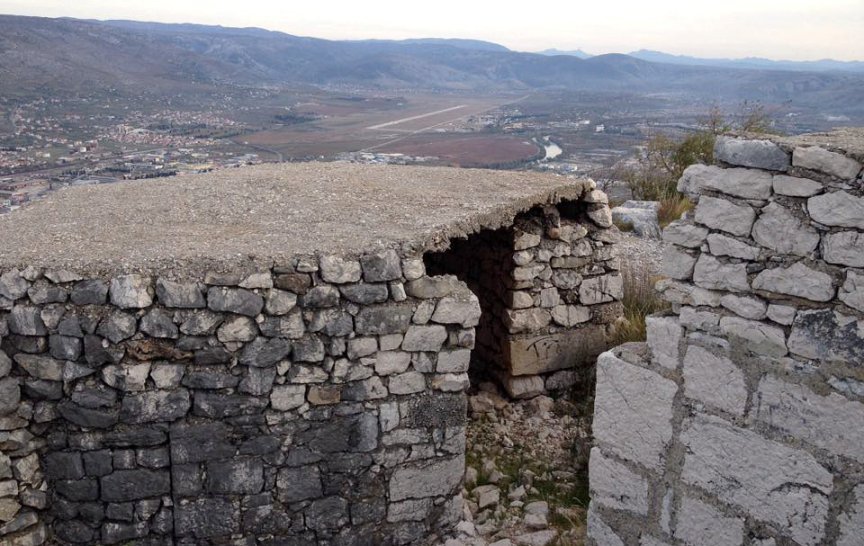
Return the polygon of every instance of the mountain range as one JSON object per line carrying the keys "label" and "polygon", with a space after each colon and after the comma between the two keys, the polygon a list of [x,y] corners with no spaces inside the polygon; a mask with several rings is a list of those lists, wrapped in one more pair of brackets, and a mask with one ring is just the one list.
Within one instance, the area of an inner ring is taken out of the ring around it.
{"label": "mountain range", "polygon": [[86,93],[94,91],[170,93],[217,92],[229,86],[250,87],[294,85],[458,92],[523,92],[541,89],[552,89],[673,94],[708,100],[753,100],[822,106],[847,114],[864,114],[864,73],[747,69],[647,60],[636,55],[609,54],[580,58],[571,54],[545,55],[512,51],[500,45],[484,41],[435,39],[338,41],[296,36],[264,29],[177,24],[0,16],[0,94],[10,97],[45,96],[55,93]]}

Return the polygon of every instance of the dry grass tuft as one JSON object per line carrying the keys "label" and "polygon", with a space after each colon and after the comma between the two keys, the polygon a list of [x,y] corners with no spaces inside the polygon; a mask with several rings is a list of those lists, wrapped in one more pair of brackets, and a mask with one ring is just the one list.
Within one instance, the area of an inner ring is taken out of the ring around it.
{"label": "dry grass tuft", "polygon": [[693,209],[693,203],[685,196],[681,194],[675,193],[665,197],[660,200],[660,204],[658,210],[658,220],[660,228],[663,229],[671,223],[680,218],[687,212]]}
{"label": "dry grass tuft", "polygon": [[646,337],[646,327],[645,316],[663,311],[668,308],[668,303],[662,300],[654,289],[654,284],[658,279],[654,277],[644,268],[635,267],[630,264],[624,264],[621,271],[624,285],[624,296],[622,301],[624,308],[624,317],[626,321],[619,325],[616,331],[614,345],[630,342],[645,341]]}

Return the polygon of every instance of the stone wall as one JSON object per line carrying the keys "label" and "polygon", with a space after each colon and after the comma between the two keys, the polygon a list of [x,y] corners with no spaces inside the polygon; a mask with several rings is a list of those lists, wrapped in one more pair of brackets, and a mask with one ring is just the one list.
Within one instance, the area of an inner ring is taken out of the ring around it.
{"label": "stone wall", "polygon": [[721,137],[714,151],[720,166],[692,166],[683,175],[678,188],[699,200],[693,215],[666,228],[665,280],[657,284],[674,313],[648,318],[648,344],[626,344],[602,355],[598,360],[594,431],[596,441],[590,461],[589,543],[605,546],[667,545],[770,546],[833,544],[848,546],[864,542],[864,219],[864,184],[861,179],[863,142],[830,146],[837,139],[825,135],[768,141]]}
{"label": "stone wall", "polygon": [[454,241],[449,251],[426,256],[429,272],[457,274],[479,298],[483,312],[477,331],[477,343],[473,357],[476,367],[501,383],[511,397],[522,398],[570,387],[584,377],[598,355],[608,347],[607,338],[624,311],[620,302],[623,288],[618,262],[611,249],[621,234],[612,225],[605,194],[595,189],[582,202],[535,209],[516,218],[513,227],[494,231],[484,231],[465,240]]}
{"label": "stone wall", "polygon": [[[457,276],[427,274],[422,254],[409,245],[355,256],[320,255],[297,258],[273,268],[210,272],[200,277],[127,271],[106,277],[32,267],[0,271],[0,543],[5,545],[72,544],[366,544],[423,544],[442,536],[462,515],[461,483],[464,471],[467,375],[481,312],[480,301]],[[577,304],[599,303],[617,297],[606,229],[610,226],[605,202],[578,205],[585,228],[570,220],[545,226],[559,232],[553,243],[540,235],[538,211],[525,216],[526,225],[504,236],[518,245],[518,267],[512,249],[506,262],[482,262],[495,282],[510,278],[500,295],[517,286],[543,318],[519,326],[519,334],[560,335],[584,320],[557,317],[585,314]],[[562,270],[579,279],[584,268],[585,283],[597,284],[579,301],[575,284],[557,295],[554,306],[544,292]],[[509,305],[490,321],[514,320]]]}

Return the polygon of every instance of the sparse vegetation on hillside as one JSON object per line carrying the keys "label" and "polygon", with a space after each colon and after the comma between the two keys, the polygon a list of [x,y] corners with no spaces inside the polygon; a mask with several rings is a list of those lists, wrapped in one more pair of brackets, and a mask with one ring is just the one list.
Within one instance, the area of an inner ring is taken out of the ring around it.
{"label": "sparse vegetation on hillside", "polygon": [[615,338],[612,345],[616,346],[622,343],[644,341],[646,337],[646,316],[662,311],[667,308],[668,304],[660,298],[659,294],[654,289],[654,283],[657,279],[653,278],[650,271],[640,267],[624,266],[621,272],[623,278],[624,290],[623,304],[625,321],[617,327]]}

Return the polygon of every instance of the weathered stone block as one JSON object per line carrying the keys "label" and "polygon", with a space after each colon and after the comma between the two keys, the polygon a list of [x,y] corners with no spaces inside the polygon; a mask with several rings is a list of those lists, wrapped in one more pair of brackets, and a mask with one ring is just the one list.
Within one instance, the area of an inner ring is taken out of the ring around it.
{"label": "weathered stone block", "polygon": [[696,222],[713,229],[724,231],[733,235],[742,236],[749,236],[756,214],[754,210],[748,206],[734,204],[724,199],[720,199],[702,195],[696,208],[695,217]]}
{"label": "weathered stone block", "polygon": [[424,277],[408,282],[405,286],[406,295],[413,297],[423,299],[442,298],[451,294],[455,291],[464,291],[464,284],[454,276],[450,275],[444,275],[432,277]]}
{"label": "weathered stone block", "polygon": [[559,325],[569,328],[588,321],[591,319],[591,310],[589,307],[573,305],[557,305],[551,309],[551,315],[554,322]]}
{"label": "weathered stone block", "polygon": [[464,373],[468,371],[471,357],[471,351],[467,349],[445,350],[438,354],[436,372],[439,373]]}
{"label": "weathered stone block", "polygon": [[747,387],[743,371],[728,358],[724,356],[718,356],[699,346],[690,345],[685,353],[683,369],[684,387],[685,395],[713,407],[727,412],[733,415],[740,416],[745,413],[747,398]]}
{"label": "weathered stone block", "polygon": [[663,232],[663,238],[664,242],[694,249],[699,248],[706,239],[709,232],[706,228],[682,222],[683,221],[677,221],[668,225]]}
{"label": "weathered stone block", "polygon": [[819,193],[824,189],[823,185],[817,181],[805,178],[795,177],[783,175],[774,175],[773,188],[775,193],[788,196],[797,197],[810,197]]}
{"label": "weathered stone block", "polygon": [[383,335],[407,332],[414,312],[413,304],[407,303],[398,303],[363,307],[355,318],[355,331],[361,335]]}
{"label": "weathered stone block", "polygon": [[678,387],[674,382],[644,368],[623,361],[609,351],[600,355],[597,362],[597,383],[595,399],[594,435],[600,447],[625,459],[636,462],[650,469],[660,470],[665,460],[667,447],[672,438],[672,402]]}
{"label": "weathered stone block", "polygon": [[413,371],[391,376],[388,385],[390,394],[401,395],[412,394],[421,392],[426,389],[426,380],[424,374],[416,371]]}
{"label": "weathered stone block", "polygon": [[264,472],[262,460],[253,458],[222,461],[207,463],[207,475],[206,490],[211,493],[228,495],[243,494],[247,495],[259,493],[264,485]]}
{"label": "weathered stone block", "polygon": [[735,168],[722,169],[714,166],[705,166],[699,170],[688,168],[691,183],[695,185],[702,190],[715,190],[733,196],[748,199],[766,199],[771,196],[773,180],[771,173],[751,169]]}
{"label": "weathered stone block", "polygon": [[720,328],[722,333],[733,341],[738,341],[755,354],[779,357],[785,356],[788,352],[783,329],[760,322],[733,317],[721,317],[720,322]]}
{"label": "weathered stone block", "polygon": [[864,268],[864,233],[852,231],[845,231],[841,232],[824,234],[822,240],[822,251],[823,257],[826,262],[854,267],[859,267]]}
{"label": "weathered stone block", "polygon": [[440,325],[431,325],[423,326],[413,325],[408,328],[402,343],[402,349],[406,351],[423,351],[436,352],[440,350],[443,344],[447,339],[447,332],[445,327]]}
{"label": "weathered stone block", "polygon": [[719,136],[715,142],[714,151],[715,158],[727,164],[777,171],[787,171],[791,163],[789,154],[774,143],[768,140],[737,139],[733,137]]}
{"label": "weathered stone block", "polygon": [[624,510],[647,516],[648,510],[648,481],[622,464],[604,455],[599,447],[594,447],[591,451],[589,463],[590,493],[592,501],[617,510]]}
{"label": "weathered stone block", "polygon": [[260,313],[264,306],[263,298],[257,294],[248,290],[239,288],[211,287],[208,291],[207,299],[209,308],[214,311],[220,312],[229,312],[252,317],[256,316]]}
{"label": "weathered stone block", "polygon": [[752,229],[752,238],[761,245],[782,254],[791,254],[799,256],[806,256],[813,252],[819,244],[820,240],[819,233],[807,223],[798,218],[790,211],[776,202],[772,202],[762,210]]}
{"label": "weathered stone block", "polygon": [[145,308],[151,305],[153,300],[150,287],[151,283],[151,278],[133,274],[117,277],[111,280],[110,287],[110,298],[112,304],[123,309],[136,309]]}
{"label": "weathered stone block", "polygon": [[288,468],[281,468],[278,473],[276,485],[280,501],[290,503],[311,499],[320,498],[323,494],[321,479],[319,470],[317,466],[304,466],[306,467]]}
{"label": "weathered stone block", "polygon": [[715,508],[695,498],[688,496],[684,496],[678,514],[677,524],[674,537],[688,546],[699,546],[705,544],[710,544],[716,546],[742,546],[744,533],[744,521],[739,518],[726,516]]}
{"label": "weathered stone block", "polygon": [[759,320],[765,318],[767,311],[767,304],[758,298],[745,296],[739,296],[732,294],[726,294],[721,299],[721,305],[727,309],[746,319]]}
{"label": "weathered stone block", "polygon": [[710,253],[715,256],[725,256],[743,259],[753,261],[758,259],[760,254],[760,248],[748,244],[724,235],[715,233],[708,236],[707,239],[709,246]]}
{"label": "weathered stone block", "polygon": [[406,499],[435,497],[445,495],[450,495],[460,484],[464,470],[464,461],[462,456],[450,459],[440,459],[425,463],[402,466],[395,470],[389,482],[389,495],[391,502],[401,501]]}
{"label": "weathered stone block", "polygon": [[693,276],[694,284],[705,289],[738,292],[747,292],[750,288],[747,277],[746,264],[740,263],[724,263],[709,254],[701,254],[695,265]]}
{"label": "weathered stone block", "polygon": [[337,256],[322,256],[320,259],[320,273],[323,280],[328,283],[341,284],[356,282],[360,280],[361,276],[361,269],[360,262],[356,260],[344,259]]}
{"label": "weathered stone block", "polygon": [[833,285],[833,278],[827,274],[809,267],[799,261],[787,268],[779,267],[763,271],[757,275],[753,282],[753,289],[795,296],[819,302],[828,302],[835,296],[836,290]]}
{"label": "weathered stone block", "polygon": [[246,342],[254,340],[258,333],[258,327],[255,321],[251,317],[237,316],[226,319],[220,326],[217,331],[217,339],[223,343],[232,342]]}
{"label": "weathered stone block", "polygon": [[605,330],[601,325],[588,324],[579,329],[506,340],[503,345],[504,360],[509,364],[510,373],[515,376],[532,375],[573,367],[594,358],[608,347]]}
{"label": "weathered stone block", "polygon": [[855,178],[862,169],[862,165],[856,161],[841,154],[833,152],[817,146],[810,147],[796,147],[793,152],[792,164],[795,166],[822,172],[844,180],[849,180]]}
{"label": "weathered stone block", "polygon": [[173,526],[178,537],[191,536],[197,539],[203,539],[230,535],[239,530],[239,513],[230,499],[222,498],[201,498],[189,501],[183,501],[175,505],[175,521]]}
{"label": "weathered stone block", "polygon": [[854,488],[853,493],[855,500],[850,506],[846,506],[844,511],[838,517],[840,528],[836,546],[857,546],[864,534],[864,485],[859,485]]}
{"label": "weathered stone block", "polygon": [[763,438],[753,431],[737,428],[722,420],[705,416],[686,421],[680,438],[686,450],[682,473],[682,481],[704,489],[724,502],[740,507],[751,514],[755,519],[776,524],[785,535],[803,545],[815,545],[823,539],[828,510],[828,496],[833,488],[833,476],[807,452],[791,448]]}
{"label": "weathered stone block", "polygon": [[273,387],[273,390],[270,396],[271,407],[275,410],[280,411],[289,411],[297,408],[301,406],[305,403],[306,386],[302,385],[278,385]]}
{"label": "weathered stone block", "polygon": [[26,336],[43,336],[47,334],[47,330],[40,311],[39,307],[19,306],[14,306],[8,316],[8,328],[11,333]]}
{"label": "weathered stone block", "polygon": [[847,273],[846,279],[839,293],[838,298],[847,305],[859,311],[864,312],[864,274],[862,274],[850,269]]}
{"label": "weathered stone block", "polygon": [[691,278],[697,258],[679,249],[673,245],[669,245],[664,249],[662,261],[662,274],[669,278],[681,280],[688,280]]}
{"label": "weathered stone block", "polygon": [[171,281],[163,278],[158,278],[156,284],[156,294],[158,299],[164,306],[172,308],[202,308],[206,307],[206,303],[203,291],[198,283],[183,283]]}
{"label": "weathered stone block", "polygon": [[173,322],[172,316],[163,310],[159,309],[153,309],[142,318],[140,324],[140,330],[144,333],[154,338],[175,339],[179,336],[179,329]]}
{"label": "weathered stone block", "polygon": [[750,417],[751,422],[758,422],[803,441],[836,454],[851,458],[860,462],[864,460],[864,430],[849,424],[864,421],[864,404],[848,400],[835,392],[823,397],[804,386],[786,382],[769,375],[761,379],[756,395],[761,400]]}
{"label": "weathered stone block", "polygon": [[651,315],[646,318],[647,343],[653,357],[654,362],[667,369],[677,369],[680,351],[679,346],[683,331],[676,316],[661,316]]}
{"label": "weathered stone block", "polygon": [[386,284],[372,284],[360,283],[358,284],[351,284],[340,287],[341,294],[349,301],[364,305],[375,303],[384,303],[388,298],[389,293]]}
{"label": "weathered stone block", "polygon": [[810,215],[815,221],[823,225],[841,227],[864,229],[864,197],[857,197],[845,191],[837,191],[812,197],[807,202],[807,208]]}
{"label": "weathered stone block", "polygon": [[591,305],[619,300],[623,297],[623,278],[618,274],[611,274],[598,277],[594,277],[584,280],[579,287],[579,294],[580,302],[584,305]]}
{"label": "weathered stone block", "polygon": [[13,269],[0,275],[0,296],[13,301],[22,297],[27,294],[29,283],[20,274],[19,270]]}
{"label": "weathered stone block", "polygon": [[153,391],[132,395],[128,395],[123,398],[120,415],[121,421],[128,423],[168,422],[184,417],[192,405],[189,392],[185,388],[172,391]]}
{"label": "weathered stone block", "polygon": [[655,289],[662,294],[664,300],[672,304],[702,306],[719,307],[722,293],[709,290],[689,284],[667,279],[656,282]]}
{"label": "weathered stone block", "polygon": [[100,479],[101,499],[106,502],[124,502],[170,494],[170,476],[167,470],[139,470],[118,470]]}
{"label": "weathered stone block", "polygon": [[464,327],[471,327],[476,326],[479,322],[481,311],[479,300],[474,294],[466,294],[458,296],[450,296],[443,298],[439,301],[431,318],[432,321],[442,324],[459,324]]}
{"label": "weathered stone block", "polygon": [[372,254],[368,254],[361,257],[360,261],[363,273],[363,277],[366,282],[383,282],[395,280],[402,278],[401,261],[397,253],[393,250],[387,250],[380,253]]}

